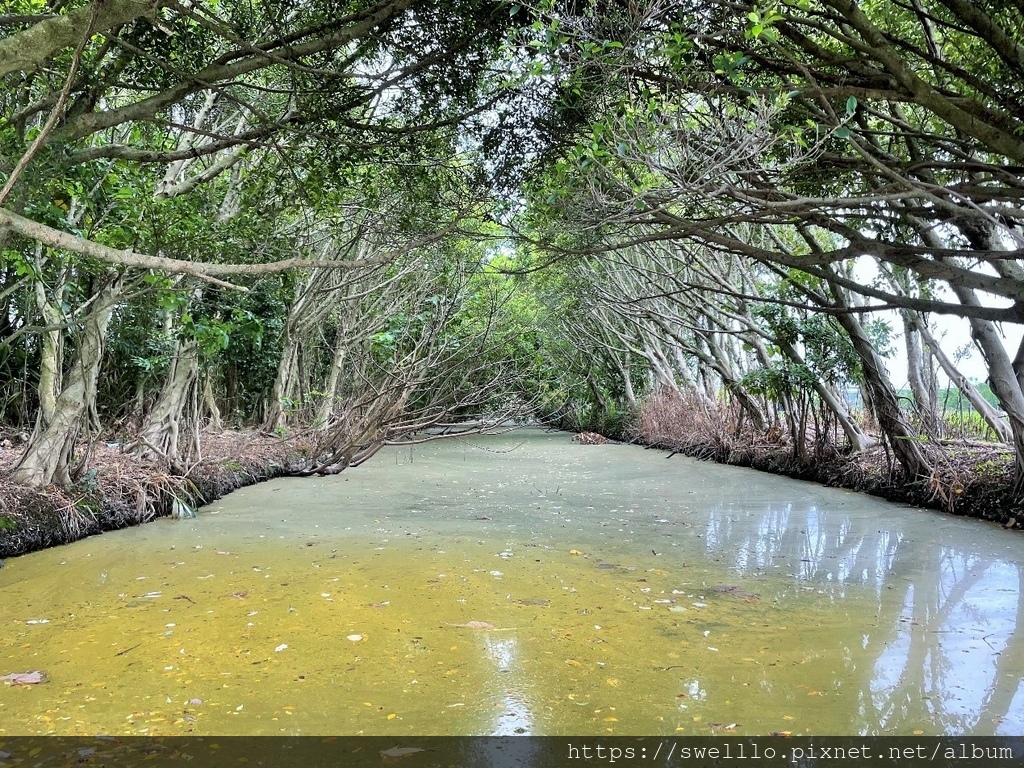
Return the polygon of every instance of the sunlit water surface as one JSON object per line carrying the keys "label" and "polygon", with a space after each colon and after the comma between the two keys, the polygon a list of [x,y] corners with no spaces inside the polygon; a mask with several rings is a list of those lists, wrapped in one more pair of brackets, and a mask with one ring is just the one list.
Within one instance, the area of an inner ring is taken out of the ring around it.
{"label": "sunlit water surface", "polygon": [[446,441],[382,453],[368,465],[325,479],[280,479],[234,493],[188,520],[159,522],[7,561],[0,573],[0,675],[42,669],[49,679],[41,685],[0,686],[0,734],[771,734],[1024,734],[1024,638],[1015,632],[1021,616],[1023,548],[1020,536],[983,523],[897,506],[852,493],[623,445],[579,446],[560,433],[523,430],[505,435]]}

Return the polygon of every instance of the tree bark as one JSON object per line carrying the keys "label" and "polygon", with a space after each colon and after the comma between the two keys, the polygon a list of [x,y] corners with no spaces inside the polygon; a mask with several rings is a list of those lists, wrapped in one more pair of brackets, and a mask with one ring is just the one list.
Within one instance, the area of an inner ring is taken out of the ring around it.
{"label": "tree bark", "polygon": [[925,325],[921,322],[919,329],[925,345],[947,376],[984,420],[993,431],[997,438],[1004,443],[1011,443],[1013,439],[1013,433],[1008,423],[998,415],[997,411],[980,393],[947,356]]}
{"label": "tree bark", "polygon": [[941,437],[937,409],[937,404],[932,396],[932,388],[928,384],[925,363],[921,347],[921,337],[918,320],[908,311],[902,311],[901,315],[904,329],[904,338],[907,355],[908,381],[914,400],[914,404],[923,433],[934,439]]}
{"label": "tree bark", "polygon": [[[188,409],[194,405],[198,380],[198,350],[194,340],[178,341],[159,397],[140,431],[138,439],[128,450],[139,455],[154,453],[174,471],[182,471],[184,461],[194,458],[191,448],[196,445],[199,428],[198,413],[193,413],[183,426]],[[180,439],[184,427],[193,437],[192,445],[183,450]]]}
{"label": "tree bark", "polygon": [[285,426],[287,421],[286,402],[290,401],[294,393],[298,357],[300,353],[299,346],[294,330],[286,327],[282,344],[282,350],[273,386],[267,402],[266,413],[263,425],[263,429],[268,432],[272,432]]}
{"label": "tree bark", "polygon": [[151,15],[164,3],[159,0],[107,0],[103,2],[94,2],[66,14],[45,19],[23,31],[0,40],[0,77],[18,71],[28,72],[36,70],[50,58],[65,49],[78,45],[91,25],[93,34],[98,34],[143,16]]}
{"label": "tree bark", "polygon": [[77,356],[65,379],[65,385],[56,399],[51,419],[45,419],[42,411],[38,414],[36,428],[12,473],[12,478],[15,482],[39,488],[54,483],[65,486],[72,484],[71,465],[75,444],[84,422],[95,403],[97,379],[101,368],[106,333],[116,300],[123,288],[123,279],[119,276],[101,288],[96,298],[94,309],[84,320],[77,346]]}
{"label": "tree bark", "polygon": [[216,432],[221,432],[223,428],[223,422],[222,417],[212,385],[212,374],[208,371],[203,378],[203,402],[209,417],[209,428]]}
{"label": "tree bark", "polygon": [[[913,481],[929,477],[933,469],[931,460],[917,433],[906,421],[894,388],[886,371],[882,360],[860,322],[852,313],[838,313],[835,318],[847,333],[860,360],[863,379],[870,398],[879,427],[891,445],[893,453],[905,476]],[[837,285],[831,284],[832,290],[838,304],[842,307],[848,307],[849,303],[843,289]]]}
{"label": "tree bark", "polygon": [[[873,446],[876,442],[862,430],[853,418],[848,408],[823,381],[815,377],[813,388],[822,402],[836,418],[849,442],[851,449],[854,453],[862,452]],[[790,343],[784,340],[775,340],[776,346],[793,362],[799,365],[803,365],[804,361],[798,350]]]}

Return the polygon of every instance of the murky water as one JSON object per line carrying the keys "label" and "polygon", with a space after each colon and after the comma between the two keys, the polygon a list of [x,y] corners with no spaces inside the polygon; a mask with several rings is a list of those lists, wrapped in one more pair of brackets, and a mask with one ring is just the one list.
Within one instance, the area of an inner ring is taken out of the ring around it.
{"label": "murky water", "polygon": [[989,525],[884,503],[865,496],[620,445],[578,446],[565,435],[524,430],[506,435],[441,442],[381,454],[369,465],[326,479],[284,479],[239,491],[185,522],[163,521],[8,561],[0,576],[0,673],[45,670],[46,684],[0,687],[0,734],[727,734],[1024,734],[1024,638],[1014,634],[1022,613],[1024,552],[1021,537]]}

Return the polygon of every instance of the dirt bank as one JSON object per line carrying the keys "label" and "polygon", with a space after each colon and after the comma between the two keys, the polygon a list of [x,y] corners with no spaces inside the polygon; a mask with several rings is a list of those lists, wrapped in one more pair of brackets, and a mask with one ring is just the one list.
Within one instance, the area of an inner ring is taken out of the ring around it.
{"label": "dirt bank", "polygon": [[1009,528],[1024,528],[1024,504],[1014,489],[1013,452],[1001,444],[962,439],[933,440],[925,442],[933,467],[930,477],[909,479],[902,477],[891,453],[880,441],[869,450],[854,454],[844,451],[844,440],[837,432],[814,434],[798,446],[789,434],[775,426],[758,432],[739,416],[736,408],[704,408],[676,397],[659,394],[643,405],[627,428],[626,439],[639,444],[718,463],[740,466],[871,494],[892,501],[940,510],[948,513],[991,521]]}
{"label": "dirt bank", "polygon": [[157,464],[125,454],[119,444],[101,444],[95,447],[75,486],[68,488],[49,487],[40,489],[15,484],[9,474],[20,452],[15,434],[0,441],[0,559],[78,540],[90,535],[144,523],[161,516],[205,505],[236,489],[301,469],[309,449],[302,442],[243,431],[227,431],[203,436],[203,458],[182,474],[171,474]]}

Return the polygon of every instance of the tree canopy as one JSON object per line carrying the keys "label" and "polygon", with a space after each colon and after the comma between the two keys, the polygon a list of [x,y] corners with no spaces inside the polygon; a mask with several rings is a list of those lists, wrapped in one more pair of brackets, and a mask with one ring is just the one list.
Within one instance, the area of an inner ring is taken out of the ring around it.
{"label": "tree canopy", "polygon": [[[530,416],[621,430],[652,398],[670,395],[692,408],[735,408],[746,427],[788,442],[799,460],[828,442],[834,452],[886,452],[894,473],[910,482],[933,482],[949,427],[938,382],[948,380],[979,418],[979,434],[1009,445],[1024,489],[1024,348],[1008,330],[1023,322],[1024,5],[993,0],[785,0],[767,3],[655,0],[632,3],[363,0],[12,0],[0,30],[0,421],[32,430],[13,476],[30,485],[77,483],[95,435],[122,435],[129,450],[182,471],[197,453],[202,429],[232,424],[275,430],[310,429],[318,438],[310,471],[335,472],[368,459],[382,446],[452,421]],[[956,319],[982,354],[994,403],[959,368],[963,356],[937,333],[936,316]],[[897,345],[907,381],[893,380]]]}

